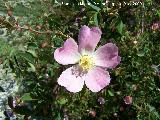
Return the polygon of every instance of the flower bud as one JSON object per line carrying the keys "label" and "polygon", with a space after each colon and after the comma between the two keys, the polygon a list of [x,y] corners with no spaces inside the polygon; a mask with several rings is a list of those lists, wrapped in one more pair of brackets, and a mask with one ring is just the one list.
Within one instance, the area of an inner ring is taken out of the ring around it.
{"label": "flower bud", "polygon": [[89,112],[92,117],[96,117],[96,111],[92,110],[89,111]]}
{"label": "flower bud", "polygon": [[130,96],[126,96],[124,99],[125,104],[129,105],[132,104],[132,97]]}

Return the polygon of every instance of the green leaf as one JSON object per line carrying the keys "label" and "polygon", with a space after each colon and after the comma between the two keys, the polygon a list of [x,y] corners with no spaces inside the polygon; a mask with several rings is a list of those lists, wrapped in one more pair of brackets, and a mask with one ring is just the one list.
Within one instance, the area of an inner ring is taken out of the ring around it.
{"label": "green leaf", "polygon": [[28,62],[32,63],[33,65],[34,61],[34,57],[31,53],[25,52],[26,53],[22,52],[19,52],[17,55],[21,57],[27,61]]}
{"label": "green leaf", "polygon": [[97,27],[98,25],[98,13],[97,11],[94,15],[94,22]]}
{"label": "green leaf", "polygon": [[27,52],[31,54],[35,57],[37,57],[37,55],[35,51],[36,50],[28,50]]}
{"label": "green leaf", "polygon": [[145,55],[145,52],[139,51],[141,52],[137,53],[137,56],[142,57]]}
{"label": "green leaf", "polygon": [[30,97],[30,93],[25,93],[21,98],[22,101],[28,101],[33,100],[31,96]]}
{"label": "green leaf", "polygon": [[12,50],[13,50],[15,49],[11,47],[13,46],[10,46],[7,42],[2,39],[0,39],[0,56],[7,55],[9,55],[10,54]]}
{"label": "green leaf", "polygon": [[60,113],[58,113],[58,114],[55,118],[55,120],[62,120]]}
{"label": "green leaf", "polygon": [[36,70],[35,66],[31,63],[28,62],[28,63],[30,66],[31,67],[27,70],[30,71],[35,72]]}
{"label": "green leaf", "polygon": [[122,35],[123,33],[124,25],[122,21],[119,21],[121,22],[117,25],[116,29],[117,27],[118,32]]}
{"label": "green leaf", "polygon": [[100,8],[92,4],[93,3],[89,0],[88,1],[88,5],[92,8],[98,12],[101,10]]}
{"label": "green leaf", "polygon": [[145,105],[149,108],[149,112],[151,112],[156,118],[160,118],[159,114],[156,110],[156,108],[148,104]]}
{"label": "green leaf", "polygon": [[160,10],[157,10],[157,14],[160,19]]}
{"label": "green leaf", "polygon": [[61,105],[63,105],[67,103],[68,101],[68,99],[64,98],[61,99],[57,102]]}
{"label": "green leaf", "polygon": [[114,95],[114,93],[109,90],[108,91],[109,95],[113,97]]}
{"label": "green leaf", "polygon": [[38,45],[36,44],[37,43],[32,42],[28,43],[28,44],[27,48],[30,49],[34,50],[38,48]]}

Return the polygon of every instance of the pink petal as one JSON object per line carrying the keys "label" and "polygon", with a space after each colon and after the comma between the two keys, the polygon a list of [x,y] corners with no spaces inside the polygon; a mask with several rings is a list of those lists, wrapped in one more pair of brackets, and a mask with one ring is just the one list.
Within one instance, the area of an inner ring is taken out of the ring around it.
{"label": "pink petal", "polygon": [[95,47],[96,49],[97,44],[99,41],[101,37],[102,32],[101,31],[98,27],[92,27],[91,29],[87,26],[82,26],[82,28],[80,30],[78,38],[79,42],[79,51],[82,52],[83,50],[90,51],[94,51]]}
{"label": "pink petal", "polygon": [[82,90],[84,83],[84,78],[83,74],[81,77],[81,74],[78,68],[73,66],[69,68],[62,72],[62,73],[58,79],[58,84],[65,87],[68,91],[76,93],[74,92],[78,92]]}
{"label": "pink petal", "polygon": [[73,64],[74,64],[79,61],[80,57],[80,55],[78,51],[78,46],[76,42],[75,43],[74,39],[70,38],[66,40],[63,47],[56,49],[54,53],[54,57],[57,62],[64,65]]}
{"label": "pink petal", "polygon": [[99,91],[108,85],[109,85],[110,81],[110,76],[108,72],[103,69],[99,67],[96,67],[94,68],[88,72],[85,79],[85,83],[88,88],[93,92],[97,92]]}
{"label": "pink petal", "polygon": [[115,67],[119,64],[121,59],[119,55],[118,57],[118,48],[115,44],[111,43],[107,43],[109,44],[106,44],[97,49],[97,51],[95,51],[96,59],[95,64],[98,66],[110,68],[114,68]]}

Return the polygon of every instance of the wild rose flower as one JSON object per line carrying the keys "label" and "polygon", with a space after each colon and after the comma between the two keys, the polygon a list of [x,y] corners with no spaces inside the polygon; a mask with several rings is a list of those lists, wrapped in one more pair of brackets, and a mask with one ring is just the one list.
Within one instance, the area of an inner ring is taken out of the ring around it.
{"label": "wild rose flower", "polygon": [[98,27],[94,27],[90,29],[88,26],[83,26],[80,30],[78,38],[79,43],[79,47],[74,40],[74,39],[70,38],[65,41],[64,46],[55,50],[54,55],[55,60],[60,64],[65,65],[72,64],[76,64],[71,67],[62,72],[62,73],[58,79],[58,84],[65,87],[68,91],[73,92],[78,92],[82,90],[84,83],[85,83],[88,88],[93,92],[97,92],[99,91],[108,85],[109,85],[111,79],[108,71],[105,71],[105,68],[112,68],[116,67],[119,63],[120,62],[120,58],[118,55],[118,48],[115,44],[111,43],[108,43],[100,47],[94,52],[95,49],[101,37],[102,32],[101,31]]}

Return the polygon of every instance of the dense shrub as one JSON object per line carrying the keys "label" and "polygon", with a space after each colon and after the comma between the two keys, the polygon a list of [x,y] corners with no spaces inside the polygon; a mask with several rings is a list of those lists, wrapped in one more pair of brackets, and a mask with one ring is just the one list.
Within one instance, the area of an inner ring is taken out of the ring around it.
{"label": "dense shrub", "polygon": [[[160,111],[160,73],[159,69],[160,61],[160,20],[160,9],[158,1],[150,0],[143,1],[137,0],[128,1],[118,0],[119,1],[111,0],[106,4],[101,0],[83,0],[83,5],[80,5],[81,0],[70,0],[68,5],[57,3],[53,0],[32,0],[22,1],[18,0],[12,1],[6,0],[0,2],[0,10],[5,14],[0,16],[0,28],[7,28],[7,33],[3,36],[1,36],[0,42],[2,43],[0,47],[0,60],[4,67],[10,67],[16,75],[16,80],[18,81],[19,89],[15,96],[9,98],[8,103],[13,112],[17,114],[17,117],[34,118],[38,120],[42,119],[46,120],[77,119],[87,120],[91,119],[104,120],[110,120],[114,119],[121,120],[156,120],[160,119],[159,113]],[[76,93],[72,93],[57,84],[57,79],[64,70],[69,67],[58,64],[53,57],[54,50],[61,47],[67,38],[71,37],[78,41],[78,33],[82,25],[86,25],[91,27],[98,26],[102,31],[101,41],[98,43],[98,47],[110,42],[111,42],[117,45],[119,49],[119,54],[121,57],[121,62],[116,68],[107,70],[110,72],[111,79],[111,83],[101,91],[96,93],[92,92],[85,86],[81,92]],[[14,100],[17,105],[11,105]]]}

